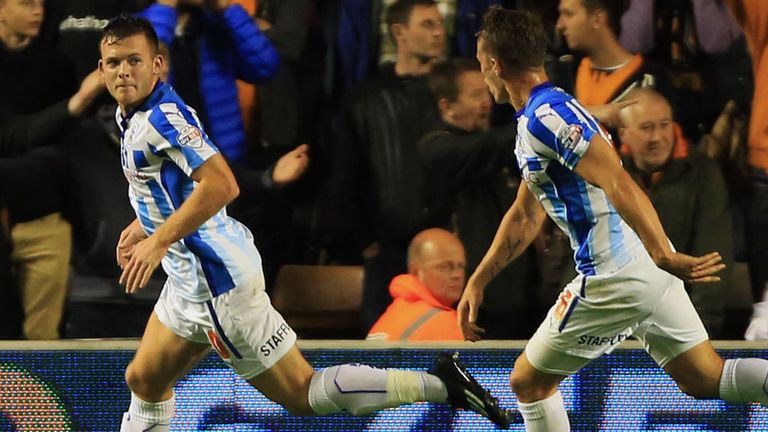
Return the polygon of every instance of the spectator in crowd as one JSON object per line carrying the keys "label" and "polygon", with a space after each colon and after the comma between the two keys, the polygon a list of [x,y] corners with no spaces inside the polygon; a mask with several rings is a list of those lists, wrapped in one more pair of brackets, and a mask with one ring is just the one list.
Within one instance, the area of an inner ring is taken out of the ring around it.
{"label": "spectator in crowd", "polygon": [[733,238],[728,195],[726,185],[718,164],[698,151],[696,145],[690,145],[675,122],[670,104],[663,95],[651,89],[635,89],[628,94],[636,103],[622,109],[619,134],[623,143],[623,165],[650,198],[658,214],[664,229],[677,251],[697,257],[713,250],[719,253],[727,267],[721,274],[720,282],[713,283],[686,283],[686,288],[711,337],[716,338],[721,336],[723,328],[723,307],[726,290],[730,285],[729,270],[733,260]]}
{"label": "spectator in crowd", "polygon": [[[396,46],[389,36],[390,30],[386,20],[386,10],[396,1],[392,0],[347,0],[339,2],[324,2],[327,3],[339,3],[336,22],[331,25],[331,46],[334,51],[331,57],[339,60],[333,67],[338,79],[338,90],[346,91],[353,85],[360,82],[376,71],[379,63],[391,62],[396,59]],[[540,0],[515,1],[503,0],[437,0],[436,3],[444,19],[444,29],[447,41],[445,53],[453,56],[471,58],[475,55],[475,37],[480,25],[480,17],[492,5],[529,3],[542,4]]]}
{"label": "spectator in crowd", "polygon": [[[419,144],[421,157],[423,194],[428,214],[427,224],[453,230],[467,247],[467,270],[472,273],[493,240],[495,229],[514,200],[520,180],[512,155],[516,132],[516,125],[490,129],[491,97],[476,60],[454,58],[436,64],[429,77],[429,85],[436,99],[441,118],[433,131],[426,134]],[[538,277],[531,249],[503,271],[488,286],[481,316],[486,338],[520,339],[529,337],[544,314],[538,298]]]}
{"label": "spectator in crowd", "polygon": [[23,311],[21,307],[21,302],[14,282],[11,263],[11,249],[10,230],[8,214],[4,201],[4,197],[0,196],[0,340],[13,340],[21,338],[22,331]]}
{"label": "spectator in crowd", "polygon": [[[621,45],[618,38],[621,32],[621,18],[629,5],[628,0],[560,0],[557,28],[571,50],[584,55],[577,69],[574,88],[574,94],[581,103],[589,108],[606,126],[615,127],[618,123],[618,107],[609,103],[623,100],[627,91],[636,87],[658,87],[665,88],[669,85],[664,82],[666,78],[662,69],[650,62],[641,54],[632,54]],[[611,111],[607,113],[595,111],[594,107],[604,105]]]}
{"label": "spectator in crowd", "polygon": [[[92,72],[98,63],[99,55],[97,47],[101,29],[113,18],[124,13],[136,13],[147,7],[153,0],[59,0],[46,2],[45,15],[41,37],[48,43],[56,46],[61,53],[68,57],[77,77],[79,81]],[[111,102],[106,91],[96,103],[106,103]]]}
{"label": "spectator in crowd", "polygon": [[[97,73],[93,72],[83,83],[79,91],[69,99],[55,104],[37,113],[30,115],[14,115],[0,107],[0,184],[13,184],[16,189],[24,190],[23,185],[34,183],[35,177],[49,168],[47,163],[38,159],[29,159],[22,157],[25,153],[35,148],[49,143],[70,124],[75,117],[79,117],[104,86]],[[0,339],[17,339],[21,337],[24,319],[24,313],[12,270],[12,249],[10,223],[3,197],[0,197]],[[29,326],[36,325],[35,321],[46,319],[56,320],[60,313],[56,300],[61,293],[55,293],[52,297],[53,303],[48,309],[43,305],[32,307],[31,299],[38,298],[36,294],[26,292],[23,297],[27,300],[28,320]],[[30,328],[26,337],[35,336],[36,332]],[[28,283],[24,288],[31,289]],[[51,295],[42,291],[42,295]]]}
{"label": "spectator in crowd", "polygon": [[95,69],[85,79],[76,93],[69,98],[56,103],[36,113],[25,115],[15,115],[5,108],[0,107],[0,156],[5,157],[19,156],[38,147],[48,144],[69,125],[76,118],[82,115],[94,100],[104,89],[103,81]]}
{"label": "spectator in crowd", "polygon": [[653,30],[654,48],[649,55],[666,68],[670,82],[671,92],[664,95],[674,95],[677,109],[675,113],[676,120],[687,137],[698,141],[702,133],[710,127],[729,99],[736,100],[739,107],[748,106],[751,93],[751,70],[745,41],[737,22],[732,17],[727,4],[721,0],[687,0],[670,2],[657,2],[652,7],[653,16],[646,18]]}
{"label": "spectator in crowd", "polygon": [[[720,54],[728,50],[731,46],[741,35],[738,25],[729,14],[727,6],[721,0],[689,0],[690,8],[692,15],[695,35],[699,48],[706,54]],[[659,25],[656,19],[658,12],[656,2],[645,0],[631,0],[629,7],[623,15],[621,21],[622,30],[620,36],[620,44],[629,51],[635,53],[651,53],[657,43],[656,39],[658,30],[655,26]],[[674,7],[678,7],[682,2],[668,2]],[[685,23],[678,23],[680,29],[684,30]],[[682,20],[686,17],[678,17]]]}
{"label": "spectator in crowd", "polygon": [[[317,125],[323,115],[318,115],[321,91],[314,89],[304,89],[312,85],[310,76],[316,73],[320,65],[307,62],[305,46],[309,29],[309,15],[312,8],[309,0],[233,0],[252,15],[259,28],[279,54],[280,64],[276,74],[269,80],[256,85],[237,80],[238,90],[248,145],[248,166],[257,169],[267,168],[286,152],[302,143],[316,143]],[[301,223],[304,209],[317,182],[304,181],[273,194],[265,194],[258,200],[237,199],[228,209],[231,215],[250,228],[265,260],[263,264],[267,286],[271,287],[279,268],[287,263],[300,261],[307,252],[302,240],[306,233]],[[322,58],[322,53],[312,52],[319,64]],[[312,145],[314,153],[318,146]]]}
{"label": "spectator in crowd", "polygon": [[[389,25],[387,21],[387,15],[389,7],[397,0],[381,0],[379,8],[378,32],[373,31],[378,34],[372,35],[372,39],[378,42],[379,47],[378,52],[378,63],[380,64],[396,62],[397,58],[397,53],[395,41],[389,37],[390,32]],[[446,40],[452,40],[454,27],[453,21],[457,11],[457,2],[450,0],[434,0],[444,21],[443,29]],[[446,44],[442,47],[446,50]]]}
{"label": "spectator in crowd", "polygon": [[408,248],[408,273],[397,276],[392,281],[389,288],[393,301],[369,331],[367,339],[392,341],[463,340],[458,323],[455,306],[460,298],[465,281],[465,251],[461,241],[453,234],[440,228],[431,228],[421,232],[414,237]]}
{"label": "spectator in crowd", "polygon": [[275,155],[284,153],[285,149],[292,148],[304,141],[308,132],[303,131],[305,126],[302,122],[300,116],[305,99],[312,95],[300,95],[299,82],[301,71],[299,61],[306,42],[308,23],[309,0],[259,0],[256,12],[256,23],[280,55],[280,67],[272,79],[259,85],[257,98],[259,123],[258,129],[261,146],[267,149],[278,149]]}
{"label": "spectator in crowd", "polygon": [[246,154],[245,132],[237,94],[236,77],[250,83],[261,83],[273,77],[279,68],[279,55],[245,9],[231,0],[159,0],[141,13],[152,22],[161,42],[169,47],[171,62],[169,81],[183,98],[197,109],[198,116],[229,162],[235,165],[244,163]]}
{"label": "spectator in crowd", "polygon": [[[768,92],[768,3],[758,0],[727,0],[747,39],[749,50],[752,58],[754,81],[755,86],[754,90],[748,136],[748,148],[747,155],[750,173],[750,190],[744,203],[747,235],[747,252],[754,299],[762,302],[755,305],[755,315],[746,336],[751,339],[768,339],[768,324],[768,308],[766,304],[768,300],[768,274],[768,223],[768,103],[765,99]],[[757,332],[760,327],[763,331]]]}
{"label": "spectator in crowd", "polygon": [[[60,137],[64,144],[62,160],[66,170],[64,186],[67,203],[65,215],[72,226],[73,246],[72,250],[71,283],[80,295],[105,296],[102,290],[92,290],[94,284],[104,286],[119,274],[112,255],[121,230],[132,220],[133,212],[125,195],[125,179],[119,163],[119,132],[114,122],[115,102],[104,92],[81,117],[79,121],[67,128],[65,136]],[[111,19],[121,14],[138,12],[147,7],[151,0],[58,0],[47,2],[42,38],[59,50],[72,64],[77,80],[82,80],[96,67],[99,57],[98,46],[101,30]],[[123,295],[115,283],[113,292],[115,296]],[[68,315],[79,320],[86,315]]]}
{"label": "spectator in crowd", "polygon": [[[62,179],[64,175],[63,150],[57,146],[46,146],[26,152],[22,158],[3,161],[0,195],[4,196],[8,210],[13,250],[10,258],[16,269],[24,313],[23,334],[26,339],[57,339],[67,286],[71,241],[71,226],[61,215],[63,206]],[[43,0],[0,0],[0,107],[12,114],[33,114],[72,95],[77,88],[71,66],[64,56],[41,42],[38,38],[44,14]]]}
{"label": "spectator in crowd", "polygon": [[356,243],[349,246],[353,250],[363,250],[364,264],[363,328],[367,330],[381,314],[389,303],[387,286],[393,277],[406,271],[406,253],[408,242],[421,229],[422,213],[419,160],[417,142],[434,122],[436,117],[434,101],[426,82],[426,75],[443,52],[445,41],[442,16],[433,0],[399,0],[389,7],[386,20],[397,46],[397,63],[383,65],[380,75],[365,82],[346,101],[333,126],[333,158],[326,217],[339,238],[352,239]]}

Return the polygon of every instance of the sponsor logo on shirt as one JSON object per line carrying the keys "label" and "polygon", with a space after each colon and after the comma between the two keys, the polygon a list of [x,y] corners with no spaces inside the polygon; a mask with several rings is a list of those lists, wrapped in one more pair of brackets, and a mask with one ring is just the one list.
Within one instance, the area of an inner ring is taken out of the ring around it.
{"label": "sponsor logo on shirt", "polygon": [[570,125],[565,128],[561,128],[558,134],[557,138],[564,148],[571,150],[575,147],[582,137],[583,130],[581,126],[577,125]]}
{"label": "sponsor logo on shirt", "polygon": [[202,132],[198,128],[188,125],[181,129],[178,135],[177,140],[179,144],[187,147],[194,148],[201,148],[203,139],[202,138]]}

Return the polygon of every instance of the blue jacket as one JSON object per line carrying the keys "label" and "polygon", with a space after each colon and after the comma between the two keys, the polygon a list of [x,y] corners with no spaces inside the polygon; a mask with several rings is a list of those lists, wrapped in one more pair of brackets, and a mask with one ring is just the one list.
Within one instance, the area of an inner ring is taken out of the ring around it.
{"label": "blue jacket", "polygon": [[[200,43],[200,92],[210,124],[205,126],[209,134],[227,160],[233,163],[243,162],[245,158],[245,135],[235,78],[251,83],[263,83],[275,75],[279,67],[279,55],[242,6],[232,5],[219,14],[207,12],[204,15],[204,31]],[[172,7],[154,3],[142,12],[143,16],[149,19],[156,31],[161,42],[169,46],[173,43],[175,29],[177,24],[177,11]],[[169,81],[173,83],[173,76],[176,71],[172,70]]]}

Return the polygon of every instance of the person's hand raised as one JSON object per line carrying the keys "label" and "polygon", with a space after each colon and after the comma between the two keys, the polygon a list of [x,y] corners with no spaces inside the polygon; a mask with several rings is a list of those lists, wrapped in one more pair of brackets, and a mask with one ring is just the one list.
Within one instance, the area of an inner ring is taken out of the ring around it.
{"label": "person's hand raised", "polygon": [[295,149],[285,154],[276,163],[272,175],[272,180],[276,185],[281,186],[294,182],[300,178],[307,171],[310,162],[309,155],[309,146],[306,144],[302,144]]}

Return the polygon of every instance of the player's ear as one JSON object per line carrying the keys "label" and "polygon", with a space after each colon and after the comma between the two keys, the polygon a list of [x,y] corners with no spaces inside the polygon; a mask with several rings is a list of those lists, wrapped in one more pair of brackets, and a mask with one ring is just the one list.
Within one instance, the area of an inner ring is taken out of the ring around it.
{"label": "player's ear", "polygon": [[491,66],[492,70],[496,76],[501,77],[503,66],[501,62],[496,58],[495,57],[491,57]]}
{"label": "player's ear", "polygon": [[156,54],[153,60],[153,73],[159,74],[162,70],[164,62],[164,58],[160,53]]}

